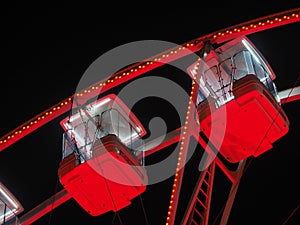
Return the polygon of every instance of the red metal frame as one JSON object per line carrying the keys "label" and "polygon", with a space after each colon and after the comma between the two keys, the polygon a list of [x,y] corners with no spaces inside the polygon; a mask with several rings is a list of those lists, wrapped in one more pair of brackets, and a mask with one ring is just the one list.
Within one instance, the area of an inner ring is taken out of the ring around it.
{"label": "red metal frame", "polygon": [[71,108],[70,104],[76,96],[78,103],[83,103],[99,94],[99,89],[103,93],[117,86],[165,64],[198,51],[202,48],[203,41],[209,40],[212,42],[221,43],[239,36],[252,34],[261,31],[285,25],[300,21],[300,9],[294,9],[274,14],[253,20],[224,29],[206,35],[184,43],[161,53],[130,66],[114,74],[109,78],[100,81],[82,91],[71,96],[44,111],[3,136],[0,139],[0,151],[4,150],[17,141],[66,112],[72,109]]}
{"label": "red metal frame", "polygon": [[[204,41],[208,40],[214,43],[221,43],[242,35],[246,35],[300,21],[300,9],[295,9],[270,15],[230,27],[184,43],[150,58],[126,68],[123,70],[114,74],[110,77],[99,82],[67,98],[24,123],[12,131],[6,134],[0,138],[0,151],[4,150],[17,141],[71,109],[72,101],[76,98],[79,103],[84,103],[89,99],[98,95],[100,89],[102,94],[115,87],[167,63],[188,55],[192,53],[200,50],[203,46]],[[24,224],[29,224],[69,199],[71,197],[63,190],[50,198],[52,202],[48,200],[22,217]],[[184,142],[193,135],[197,137],[198,142],[203,146],[210,151],[206,144],[195,131],[187,132],[183,135],[177,130],[172,133],[167,141],[149,150],[149,154],[159,151],[170,144],[179,141]],[[176,189],[172,194],[170,203],[171,209],[166,223],[167,225],[174,224],[174,220],[176,211],[176,204],[180,191],[180,184],[184,170],[177,169],[174,181]],[[239,176],[228,170],[219,159],[215,157],[215,161],[232,182],[237,185],[239,182]],[[183,144],[180,153],[179,159],[179,164],[184,164],[185,160],[184,155],[186,152],[187,145]],[[226,213],[229,214],[233,199],[230,198]],[[61,198],[57,199],[54,197],[61,194]],[[190,121],[187,117],[187,124],[190,125]],[[192,89],[191,94],[192,99],[194,99]],[[300,99],[298,93],[297,95],[296,99]]]}

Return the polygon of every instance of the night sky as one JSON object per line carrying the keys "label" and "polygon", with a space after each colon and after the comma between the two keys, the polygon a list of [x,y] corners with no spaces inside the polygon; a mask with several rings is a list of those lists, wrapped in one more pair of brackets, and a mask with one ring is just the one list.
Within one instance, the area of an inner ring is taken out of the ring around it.
{"label": "night sky", "polygon": [[[121,14],[113,13],[109,16],[104,16],[101,11],[97,13],[88,10],[55,8],[44,10],[7,9],[5,13],[5,21],[1,29],[3,38],[1,87],[0,92],[1,100],[0,137],[29,119],[74,93],[81,77],[90,64],[100,56],[111,49],[130,42],[144,40],[161,40],[179,44],[223,28],[263,16],[300,6],[299,4],[271,8],[267,7],[251,8],[247,9],[243,8],[207,8],[199,10],[193,7],[173,8],[155,13],[130,12]],[[279,225],[284,223],[295,208],[300,205],[299,166],[300,100],[282,106],[290,121],[289,133],[276,142],[271,150],[252,160],[242,178],[228,224],[262,224]],[[24,211],[21,216],[63,188],[58,181],[57,171],[61,158],[62,136],[63,130],[58,123],[69,114],[64,114],[24,138],[3,151],[0,158],[0,180],[14,194],[24,207]],[[165,224],[173,179],[172,177],[162,182],[148,186],[146,192],[134,199],[130,206],[119,211],[119,220],[112,211],[97,217],[91,217],[72,199],[57,208],[34,223],[38,225],[71,223],[76,224],[143,224],[156,225]],[[247,36],[268,61],[276,75],[275,84],[279,91],[300,85],[300,71],[299,54],[300,27],[298,22]],[[169,131],[178,128],[179,122],[170,105],[159,99],[143,99],[135,109],[136,115],[147,129],[151,117],[158,116],[164,119]],[[228,182],[223,176],[217,172],[216,189],[212,210],[212,220],[216,217],[223,206]],[[197,158],[187,164],[187,171],[184,185],[187,195],[196,176],[188,175],[194,173],[198,163]],[[300,223],[300,212],[298,209],[285,225],[295,225]],[[181,73],[171,68],[162,68],[151,73],[160,74]],[[182,79],[174,78],[175,82],[184,87],[188,86],[185,74]],[[148,163],[164,158],[163,154],[149,156]],[[165,150],[165,154],[175,149],[171,146]],[[184,208],[184,199],[180,206]]]}

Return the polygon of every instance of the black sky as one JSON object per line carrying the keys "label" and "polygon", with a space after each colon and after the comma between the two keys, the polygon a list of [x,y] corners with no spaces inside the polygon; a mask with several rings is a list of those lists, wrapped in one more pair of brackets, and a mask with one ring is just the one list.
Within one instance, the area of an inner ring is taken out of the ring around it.
{"label": "black sky", "polygon": [[[0,135],[2,136],[22,123],[65,98],[73,94],[82,75],[91,63],[108,50],[123,44],[140,40],[161,40],[180,44],[192,39],[220,29],[252,19],[300,6],[291,4],[286,6],[249,8],[209,8],[198,10],[193,7],[174,8],[151,13],[144,13],[135,11],[119,13],[109,11],[109,17],[91,10],[54,8],[42,10],[7,9],[3,26],[1,32],[3,37],[1,86],[0,91],[1,100]],[[290,121],[290,132],[275,144],[273,149],[257,158],[253,159],[242,179],[228,225],[245,224],[283,224],[290,214],[300,204],[299,185],[299,149],[300,101],[282,105]],[[61,136],[63,131],[58,122],[67,115],[63,115],[1,152],[0,161],[0,180],[10,189],[23,205],[25,213],[51,196],[62,188],[58,182],[57,171],[61,156]],[[298,23],[253,34],[248,36],[269,62],[277,76],[275,83],[279,91],[299,85],[300,67],[299,59],[300,47],[300,27]],[[38,225],[71,223],[80,224],[110,224],[115,214],[107,213],[98,217],[91,217],[71,199],[33,224]],[[165,224],[172,182],[172,178],[158,184],[149,186],[142,197],[148,220],[151,225]],[[124,224],[146,224],[140,199],[136,198],[130,206],[118,212]],[[300,224],[299,209],[286,225]],[[161,113],[162,117],[169,118],[162,110],[152,109],[153,113]],[[215,206],[215,215],[223,204],[221,200]],[[223,199],[223,192],[218,192],[216,199]],[[146,122],[150,119],[146,116],[140,119]],[[174,122],[168,121],[169,127],[174,126]],[[219,186],[224,185],[220,176]],[[119,224],[117,218],[114,224]]]}

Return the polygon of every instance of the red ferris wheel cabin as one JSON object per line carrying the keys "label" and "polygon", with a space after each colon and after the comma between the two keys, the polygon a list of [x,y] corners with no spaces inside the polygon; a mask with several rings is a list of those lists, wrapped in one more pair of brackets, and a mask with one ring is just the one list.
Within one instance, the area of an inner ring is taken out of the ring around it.
{"label": "red ferris wheel cabin", "polygon": [[[209,52],[206,58],[202,73],[200,71],[199,89],[197,103],[198,122],[200,123],[200,132],[203,132],[222,155],[230,162],[235,163],[252,156],[256,157],[271,149],[274,142],[283,136],[288,132],[289,125],[289,121],[281,106],[276,87],[274,83],[275,75],[267,61],[248,38],[242,36],[227,43]],[[194,76],[196,73],[196,63],[188,68],[189,75]]]}
{"label": "red ferris wheel cabin", "polygon": [[61,121],[61,125],[65,131],[63,135],[63,156],[59,166],[58,174],[61,183],[68,192],[78,203],[84,209],[91,215],[96,216],[111,210],[117,211],[131,204],[131,200],[145,191],[148,179],[142,160],[137,159],[138,155],[143,153],[143,142],[141,138],[147,133],[139,121],[121,100],[113,93],[102,98],[79,109],[77,112]]}

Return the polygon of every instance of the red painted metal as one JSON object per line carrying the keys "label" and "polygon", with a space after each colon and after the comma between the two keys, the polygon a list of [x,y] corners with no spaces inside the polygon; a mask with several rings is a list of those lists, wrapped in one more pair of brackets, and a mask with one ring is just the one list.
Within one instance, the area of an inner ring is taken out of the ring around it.
{"label": "red painted metal", "polygon": [[[74,97],[77,97],[79,103],[83,103],[92,97],[100,94],[99,90],[101,87],[101,94],[119,85],[167,63],[188,55],[192,53],[200,50],[203,44],[203,41],[208,40],[212,42],[221,43],[232,39],[242,35],[247,35],[288,24],[300,21],[300,8],[294,9],[274,14],[268,16],[253,20],[224,29],[206,35],[184,43],[173,48],[165,51],[136,64],[127,67],[123,70],[114,74],[108,78],[94,84],[82,91],[65,99],[54,106],[47,109],[38,115],[27,121],[8,133],[4,135],[0,138],[0,152],[32,132],[56,118],[72,108],[68,105],[63,105],[67,102],[72,102]],[[58,107],[62,108],[59,110],[52,110]],[[51,116],[46,116],[50,113],[51,111]],[[37,119],[43,117],[43,119]]]}
{"label": "red painted metal", "polygon": [[[221,143],[220,145],[219,152],[230,162],[235,163],[252,156],[256,157],[268,150],[272,148],[272,143],[279,139],[288,132],[289,124],[288,118],[280,106],[262,83],[253,75],[248,75],[234,83],[233,92],[235,98],[219,108],[209,107],[209,104],[199,104],[198,109],[200,124],[200,130],[204,132],[206,136],[210,137],[210,141],[213,143]],[[218,134],[217,130],[211,133],[211,117],[214,113],[215,118],[218,118],[218,114],[222,114],[225,109],[226,111],[226,123],[222,120],[214,120],[214,126],[222,128],[226,125],[224,137]]]}
{"label": "red painted metal", "polygon": [[29,225],[31,224],[40,218],[53,210],[65,202],[68,201],[71,197],[67,191],[63,189],[40,204],[25,214],[20,217],[18,222],[16,225],[20,224],[25,225]]}
{"label": "red painted metal", "polygon": [[111,210],[117,211],[131,204],[131,200],[145,191],[148,179],[145,169],[141,167],[138,160],[131,154],[126,146],[121,143],[115,135],[108,135],[95,142],[93,149],[94,155],[92,159],[80,164],[79,163],[72,154],[60,162],[58,174],[62,185],[77,202],[84,209],[92,216],[97,216]]}

